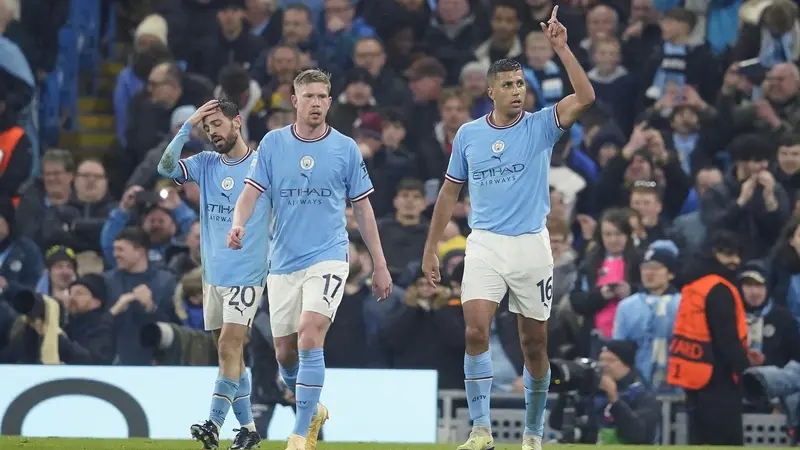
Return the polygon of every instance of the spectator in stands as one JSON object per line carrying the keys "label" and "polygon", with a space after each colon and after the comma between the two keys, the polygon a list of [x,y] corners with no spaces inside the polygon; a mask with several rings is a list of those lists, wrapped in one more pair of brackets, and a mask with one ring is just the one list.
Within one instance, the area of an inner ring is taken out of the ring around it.
{"label": "spectator in stands", "polygon": [[492,13],[491,28],[491,35],[489,39],[479,45],[475,50],[474,55],[477,60],[485,64],[505,58],[516,59],[522,55],[524,50],[520,39],[517,34],[520,29],[519,10],[510,2],[499,2],[494,4]]}
{"label": "spectator in stands", "polygon": [[770,68],[780,63],[788,63],[797,62],[800,57],[800,46],[797,42],[798,10],[797,6],[794,2],[787,0],[778,0],[767,3],[760,15],[759,24],[743,24],[739,31],[739,35],[733,53],[737,61],[758,58],[763,66]]}
{"label": "spectator in stands", "polygon": [[768,272],[765,266],[761,261],[756,260],[744,263],[738,277],[740,282],[748,321],[748,343],[750,351],[761,353],[762,365],[770,365],[782,367],[792,360],[800,361],[800,332],[792,314],[783,306],[774,302],[767,287]]}
{"label": "spectator in stands", "polygon": [[376,29],[379,36],[385,36],[388,43],[392,36],[396,36],[398,32],[412,36],[422,36],[430,23],[432,12],[430,3],[423,0],[379,0],[365,3],[361,16]]}
{"label": "spectator in stands", "polygon": [[[741,240],[737,235],[727,231],[715,231],[710,238],[710,253],[694,261],[682,277],[687,283],[683,290],[673,333],[667,371],[667,383],[685,389],[689,416],[689,441],[691,445],[743,445],[742,415],[743,411],[741,395],[734,376],[739,376],[755,361],[754,354],[748,354],[746,347],[748,330],[743,303],[736,285],[736,273],[741,264]],[[699,354],[691,350],[700,344],[705,349]]]}
{"label": "spectator in stands", "polygon": [[[553,9],[557,2],[553,0],[525,0],[524,12],[521,17],[521,24],[520,36],[528,36],[531,31],[541,31],[540,23],[545,23],[550,19]],[[586,29],[582,14],[577,11],[577,6],[574,8],[566,4],[559,4],[558,19],[569,31],[568,41],[569,46],[574,49],[578,48],[579,44],[586,34]]]}
{"label": "spectator in stands", "polygon": [[[667,125],[660,127],[666,131],[666,137],[669,142],[668,146],[674,148],[685,172],[689,174],[696,173],[699,167],[713,162],[706,153],[698,150],[701,136],[700,132],[702,128],[716,118],[716,110],[706,103],[692,86],[685,86],[680,90],[667,88],[667,92],[656,104],[654,108],[662,117],[670,119]],[[650,120],[658,121],[657,117]]]}
{"label": "spectator in stands", "polygon": [[768,287],[771,298],[778,304],[787,307],[800,325],[800,217],[793,217],[782,230],[770,257],[770,271]]}
{"label": "spectator in stands", "polygon": [[662,35],[659,23],[659,12],[654,6],[654,0],[631,0],[631,13],[627,26],[620,36],[622,42],[623,58],[623,66],[630,68],[637,68],[642,67],[652,53],[652,49],[662,43]]}
{"label": "spectator in stands", "polygon": [[9,107],[8,100],[10,93],[6,84],[0,81],[0,149],[2,149],[2,156],[0,156],[0,195],[12,197],[17,201],[22,185],[29,177],[34,158],[32,144],[24,129],[17,124],[17,114]]}
{"label": "spectator in stands", "polygon": [[491,112],[493,107],[492,102],[487,93],[488,85],[487,73],[489,67],[477,61],[471,61],[462,67],[459,79],[459,86],[464,93],[469,96],[472,107],[470,113],[470,117],[481,117]]}
{"label": "spectator in stands", "polygon": [[127,144],[126,136],[128,121],[128,114],[132,98],[144,89],[150,73],[156,65],[173,59],[172,54],[167,46],[167,25],[163,17],[154,14],[145,18],[136,29],[134,36],[134,52],[130,59],[130,63],[118,74],[114,90],[113,103],[116,135],[119,142],[124,148]]}
{"label": "spectator in stands", "polygon": [[64,364],[83,365],[109,365],[113,362],[116,352],[114,325],[114,319],[108,310],[107,303],[109,299],[105,281],[102,275],[93,274],[80,277],[69,286],[69,296],[66,306],[68,317],[63,327],[64,333],[59,335],[58,342],[60,359]]}
{"label": "spectator in stands", "polygon": [[[638,375],[634,364],[637,348],[635,342],[623,340],[610,340],[602,349],[599,360],[603,371],[599,388],[602,392],[590,400],[581,403],[575,416],[589,415],[588,424],[581,427],[581,433],[577,436],[579,443],[611,445],[627,444],[632,445],[651,445],[656,443],[661,417],[661,406],[655,395],[649,390]],[[564,404],[560,397],[550,416],[550,426],[554,429],[561,429],[564,421]]]}
{"label": "spectator in stands", "polygon": [[629,206],[639,213],[641,224],[645,229],[647,237],[647,243],[666,238],[671,225],[668,219],[662,218],[663,206],[655,181],[647,182],[637,181],[633,186],[631,190]]}
{"label": "spectator in stands", "polygon": [[358,38],[375,36],[375,30],[362,18],[355,15],[356,6],[354,0],[324,0],[324,13],[320,19],[318,28],[320,32],[320,41],[319,50],[322,60],[326,62],[327,68],[334,76],[344,74],[346,70],[350,68],[353,55],[354,45]]}
{"label": "spectator in stands", "polygon": [[618,209],[609,209],[604,212],[595,232],[593,243],[589,246],[578,273],[578,278],[570,298],[573,310],[585,318],[583,339],[594,337],[582,345],[591,345],[591,351],[583,354],[596,355],[599,350],[599,338],[609,338],[612,334],[615,315],[619,301],[627,297],[634,292],[639,281],[639,257],[634,246],[631,226],[626,211]]}
{"label": "spectator in stands", "polygon": [[777,182],[787,191],[787,195],[789,199],[795,199],[800,188],[800,134],[790,133],[783,135],[778,144],[777,163],[772,171]]}
{"label": "spectator in stands", "polygon": [[432,287],[421,271],[417,270],[414,283],[408,288],[403,301],[380,326],[380,339],[391,355],[391,367],[398,369],[434,369],[438,371],[439,389],[459,389],[463,382],[463,358],[457,353],[465,349],[463,316],[460,300],[452,298],[451,294],[445,286]]}
{"label": "spectator in stands", "polygon": [[214,92],[214,97],[219,98],[226,98],[230,99],[238,106],[243,125],[241,129],[242,137],[252,148],[256,148],[259,140],[257,136],[249,134],[249,119],[252,115],[257,114],[264,108],[264,103],[262,99],[262,92],[261,88],[255,80],[251,79],[248,71],[244,66],[236,63],[223,67],[219,74],[219,83]]}
{"label": "spectator in stands", "polygon": [[356,41],[353,50],[353,65],[368,70],[373,80],[373,94],[379,105],[392,105],[396,107],[408,103],[410,96],[408,87],[402,78],[395,73],[392,69],[386,66],[387,56],[383,43],[377,37],[362,37]]}
{"label": "spectator in stands", "polygon": [[139,220],[142,229],[147,235],[147,255],[150,262],[161,266],[168,262],[164,260],[167,249],[173,244],[176,237],[185,234],[197,219],[197,215],[185,202],[181,200],[176,189],[161,189],[158,195],[144,191],[140,186],[132,186],[125,193],[118,207],[111,211],[103,227],[100,241],[106,261],[107,267],[113,267],[116,259],[114,255],[118,235],[129,223],[134,216]]}
{"label": "spectator in stands", "polygon": [[102,227],[111,210],[117,204],[108,192],[108,182],[104,167],[99,161],[92,159],[86,159],[78,165],[74,180],[74,192],[68,204],[73,210],[64,210],[62,217],[68,221],[70,239],[65,239],[79,252],[88,250],[100,251],[100,238]]}
{"label": "spectator in stands", "polygon": [[353,136],[353,126],[357,119],[364,113],[374,110],[377,106],[377,102],[372,93],[373,80],[371,75],[367,70],[360,68],[353,68],[348,72],[345,90],[332,104],[328,123],[338,131],[348,136]]}
{"label": "spectator in stands", "polygon": [[298,3],[284,8],[282,38],[282,43],[298,48],[300,51],[300,67],[309,67],[314,66],[325,67],[325,62],[321,57],[319,50],[319,34],[315,31],[311,10],[304,4]]}
{"label": "spectator in stands", "polygon": [[432,144],[425,147],[422,154],[423,161],[426,168],[425,179],[439,181],[442,174],[446,171],[450,158],[454,138],[459,128],[472,119],[470,115],[471,104],[469,97],[456,87],[442,90],[438,103],[440,120],[434,125],[433,132],[436,146]]}
{"label": "spectator in stands", "polygon": [[18,207],[18,220],[26,225],[19,230],[22,235],[32,240],[44,251],[53,241],[61,238],[70,224],[64,217],[63,213],[70,209],[69,202],[73,195],[72,184],[75,173],[75,163],[71,154],[68,150],[50,149],[44,155],[42,159],[42,177],[30,180],[21,190],[22,198]]}
{"label": "spectator in stands", "polygon": [[169,133],[170,117],[175,108],[184,105],[194,105],[203,104],[213,97],[213,84],[203,77],[191,74],[184,74],[175,62],[166,62],[156,65],[150,72],[147,83],[147,92],[142,92],[131,101],[130,118],[127,134],[127,147],[126,151],[127,163],[133,168],[144,159],[147,151],[156,145]]}
{"label": "spectator in stands", "polygon": [[620,23],[620,16],[618,11],[610,5],[602,3],[597,3],[589,8],[586,14],[586,37],[581,40],[578,49],[577,47],[579,61],[586,67],[592,67],[595,63],[592,58],[595,50],[594,46],[601,40],[617,36]]}
{"label": "spectator in stands", "polygon": [[183,276],[201,265],[200,238],[200,222],[198,221],[191,225],[184,241],[185,251],[180,251],[169,259],[168,268],[179,276]]}
{"label": "spectator in stands", "polygon": [[701,212],[699,208],[700,199],[704,196],[709,187],[715,186],[723,182],[723,176],[721,171],[716,167],[710,166],[701,169],[697,171],[695,185],[691,193],[687,203],[694,198],[687,212],[686,204],[684,208],[683,214],[675,219],[673,223],[673,228],[668,234],[673,236],[679,244],[692,251],[699,250],[704,242],[706,242],[707,230],[702,220]]}
{"label": "spectator in stands", "polygon": [[398,109],[388,109],[382,115],[376,112],[365,113],[358,119],[354,133],[355,139],[362,151],[362,155],[366,163],[376,191],[370,199],[377,218],[382,218],[394,212],[394,195],[399,184],[403,179],[417,177],[419,172],[419,163],[416,155],[409,151],[403,144],[406,134],[406,130],[403,122],[404,118]]}
{"label": "spectator in stands", "polygon": [[[169,44],[177,60],[187,62],[194,59],[196,54],[201,54],[214,44],[215,34],[210,30],[216,30],[218,26],[216,18],[217,8],[220,2],[205,0],[167,0],[153,3],[154,13],[160,14],[167,20],[169,32]],[[195,67],[189,67],[189,71],[197,71]]]}
{"label": "spectator in stands", "polygon": [[140,330],[144,325],[157,321],[170,322],[175,320],[172,298],[176,284],[175,276],[169,271],[152,266],[148,260],[148,249],[150,245],[147,234],[143,230],[134,228],[127,228],[116,234],[113,251],[116,267],[105,274],[106,283],[108,287],[110,312],[115,318],[117,364],[128,365],[151,365],[153,360],[153,350],[144,347],[140,341]]}
{"label": "spectator in stands", "polygon": [[36,80],[29,63],[22,51],[11,35],[7,35],[8,31],[14,20],[20,18],[20,5],[18,1],[2,1],[0,5],[0,85],[6,86],[7,96],[5,100],[5,108],[18,115],[29,106],[33,97]]}
{"label": "spectator in stands", "polygon": [[283,12],[281,8],[277,5],[276,0],[245,0],[245,5],[246,9],[245,18],[251,34],[261,38],[268,47],[274,46],[280,41],[281,33]]}
{"label": "spectator in stands", "polygon": [[782,225],[791,215],[791,206],[785,191],[768,169],[768,162],[775,153],[773,145],[755,134],[738,136],[728,148],[734,163],[734,169],[725,179],[723,183],[710,188],[703,197],[701,208],[701,216],[706,227],[710,230],[729,230],[736,233],[744,245],[742,249],[744,258],[762,258],[774,243]]}
{"label": "spectator in stands", "polygon": [[251,69],[251,76],[261,84],[262,92],[262,96],[266,104],[271,105],[281,102],[289,103],[289,98],[275,98],[283,86],[292,84],[295,75],[301,67],[301,59],[299,50],[295,46],[288,44],[279,44],[271,48],[265,50]]}
{"label": "spectator in stands", "polygon": [[[131,175],[126,184],[128,188],[135,185],[148,189],[152,188],[158,179],[157,166],[166,147],[183,124],[198,109],[192,105],[184,105],[175,109],[172,113],[170,121],[171,125],[170,127],[172,134],[147,152],[144,159],[138,165]],[[209,146],[200,130],[194,127],[190,133],[190,139],[184,145],[182,152],[182,157],[187,157],[205,150]]]}
{"label": "spectator in stands", "polygon": [[278,103],[266,108],[262,108],[252,116],[248,124],[249,131],[255,137],[264,136],[267,132],[285,127],[296,122],[296,109],[289,103]]}
{"label": "spectator in stands", "polygon": [[468,0],[442,0],[437,3],[435,15],[432,19],[423,39],[422,45],[428,55],[434,57],[443,63],[448,75],[446,84],[450,85],[457,84],[459,75],[464,65],[474,59],[473,51],[479,46],[487,36],[482,36],[482,31],[478,25]]}
{"label": "spectator in stands", "polygon": [[[741,102],[738,106],[733,106],[733,99],[730,95],[725,98],[727,102],[723,104],[726,109],[725,113],[730,115],[732,122],[729,126],[739,132],[747,132],[752,131],[765,134],[777,140],[782,134],[793,131],[800,118],[800,72],[794,63],[779,63],[771,68],[762,84],[761,91],[763,97],[751,102]],[[729,84],[737,79],[734,73],[729,79]]]}
{"label": "spectator in stands", "polygon": [[678,266],[678,258],[667,249],[650,249],[645,253],[640,269],[642,289],[621,301],[616,311],[614,323],[613,339],[634,341],[637,345],[635,367],[641,377],[654,391],[668,391],[672,389],[666,384],[666,374],[667,360],[675,318],[680,301],[680,292],[672,285]]}
{"label": "spectator in stands", "polygon": [[197,53],[188,62],[190,68],[197,68],[196,72],[205,76],[212,81],[217,81],[222,68],[233,63],[238,64],[247,69],[254,63],[261,52],[264,44],[262,40],[247,32],[244,21],[245,13],[244,0],[224,0],[218,5],[217,20],[219,33],[214,37],[212,45],[201,53]]}
{"label": "spectator in stands", "polygon": [[36,244],[24,236],[21,231],[24,227],[29,226],[29,222],[22,222],[16,219],[15,209],[10,197],[0,197],[0,254],[3,262],[0,266],[0,299],[8,300],[21,290],[31,290],[35,287],[44,268],[42,255]]}
{"label": "spectator in stands", "polygon": [[180,277],[180,283],[178,283],[173,297],[173,302],[175,313],[179,323],[185,327],[196,330],[205,331],[203,308],[203,293],[202,270],[197,267],[185,273],[177,273]]}
{"label": "spectator in stands", "polygon": [[10,23],[5,33],[1,33],[17,43],[24,54],[37,81],[41,81],[48,75],[53,72],[56,64],[59,47],[59,31],[68,19],[70,2],[58,0],[29,0],[23,1],[13,0],[3,2],[7,5],[16,3],[16,7],[19,11],[15,21]]}
{"label": "spectator in stands", "polygon": [[674,84],[681,88],[687,84],[694,86],[704,101],[714,101],[719,80],[719,68],[707,44],[696,46],[689,44],[689,37],[697,22],[697,16],[685,8],[673,8],[666,13],[660,23],[662,32],[663,46],[652,54],[641,71],[642,87],[640,105],[646,106],[660,99],[669,84]]}
{"label": "spectator in stands", "polygon": [[387,259],[388,268],[394,279],[398,279],[408,268],[410,263],[417,261],[422,253],[427,236],[429,225],[428,220],[422,217],[422,212],[426,207],[424,187],[422,181],[411,179],[405,179],[398,184],[394,202],[395,213],[394,217],[388,217],[378,220],[378,228]]}
{"label": "spectator in stands", "polygon": [[76,253],[70,248],[59,244],[48,249],[44,256],[46,271],[42,275],[36,286],[36,292],[52,297],[65,305],[68,303],[70,285],[74,282],[77,277],[77,266]]}
{"label": "spectator in stands", "polygon": [[657,130],[648,127],[645,122],[635,128],[628,142],[619,154],[613,157],[602,171],[596,187],[597,194],[596,198],[600,210],[607,207],[627,205],[630,197],[629,191],[636,181],[657,181],[657,171],[661,170],[666,185],[658,183],[663,196],[664,216],[671,219],[677,216],[691,188],[691,180],[684,172],[679,161],[670,150],[666,148],[662,134]]}
{"label": "spectator in stands", "polygon": [[375,302],[371,291],[372,261],[367,248],[360,236],[353,233],[350,237],[349,256],[350,271],[343,287],[344,295],[342,303],[335,320],[332,324],[325,343],[326,365],[330,367],[351,368],[389,368],[388,356],[378,339],[378,331],[388,315],[403,302],[404,291],[395,286],[390,297],[379,303]]}
{"label": "spectator in stands", "polygon": [[[628,69],[621,64],[622,54],[621,42],[613,36],[597,39],[592,48],[592,57],[595,67],[587,73],[595,90],[598,101],[611,112],[618,125],[625,131],[632,129],[634,120],[636,96],[636,80],[635,75],[630,73]],[[570,86],[569,82],[563,85]]]}
{"label": "spectator in stands", "polygon": [[537,104],[541,106],[551,106],[567,94],[571,93],[571,86],[565,72],[556,60],[552,47],[542,31],[532,31],[525,37],[524,48],[525,76],[529,84],[529,88],[537,97]]}
{"label": "spectator in stands", "polygon": [[575,252],[570,249],[570,231],[566,220],[554,217],[548,217],[547,224],[547,228],[550,240],[550,245],[554,261],[553,292],[553,299],[551,308],[555,308],[559,303],[563,297],[569,295],[577,279],[577,264]]}
{"label": "spectator in stands", "polygon": [[429,142],[433,134],[432,124],[438,123],[441,119],[439,114],[438,103],[443,84],[446,77],[446,71],[444,67],[437,59],[425,57],[415,61],[408,70],[407,74],[414,104],[406,111],[408,138],[408,145],[418,153],[422,146]]}

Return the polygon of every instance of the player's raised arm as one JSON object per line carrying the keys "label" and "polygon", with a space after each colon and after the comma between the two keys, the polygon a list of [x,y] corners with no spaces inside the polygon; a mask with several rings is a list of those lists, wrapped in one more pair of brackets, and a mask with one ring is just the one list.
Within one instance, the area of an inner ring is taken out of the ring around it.
{"label": "player's raised arm", "polygon": [[[252,216],[258,198],[269,189],[270,181],[268,176],[269,152],[266,148],[271,137],[269,133],[264,138],[259,146],[259,150],[256,157],[252,161],[248,174],[244,181],[245,185],[235,204],[231,230],[229,232],[226,240],[228,247],[237,250],[241,249],[243,245],[242,241],[245,235],[245,226]],[[267,227],[271,217],[262,218],[267,221],[263,226]]]}
{"label": "player's raised arm", "polygon": [[186,166],[180,163],[180,157],[183,147],[190,138],[190,133],[193,127],[201,123],[203,118],[210,114],[218,108],[218,100],[211,100],[201,107],[186,121],[178,132],[173,138],[165,150],[159,163],[157,169],[160,175],[177,180],[188,181],[190,177],[189,171]]}
{"label": "player's raised arm", "polygon": [[574,93],[560,100],[556,106],[556,117],[561,128],[566,129],[572,126],[577,120],[595,101],[595,93],[588,76],[567,44],[567,28],[557,20],[558,6],[555,6],[550,18],[547,23],[540,23],[541,28],[553,47],[554,51],[563,63],[574,91]]}
{"label": "player's raised arm", "polygon": [[435,287],[440,280],[439,263],[437,255],[437,249],[440,238],[451,218],[462,187],[468,177],[468,168],[462,145],[462,128],[456,135],[453,142],[451,156],[444,183],[438,195],[434,208],[428,236],[425,244],[422,262],[422,271],[430,283]]}

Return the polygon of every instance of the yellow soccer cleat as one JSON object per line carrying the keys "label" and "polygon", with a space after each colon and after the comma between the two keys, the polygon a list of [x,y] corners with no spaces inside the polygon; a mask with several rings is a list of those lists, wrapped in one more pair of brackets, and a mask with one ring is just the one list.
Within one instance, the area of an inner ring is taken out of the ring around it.
{"label": "yellow soccer cleat", "polygon": [[329,412],[327,408],[318,402],[316,414],[312,418],[305,442],[304,450],[316,450],[319,434],[324,424],[329,418]]}
{"label": "yellow soccer cleat", "polygon": [[542,438],[538,436],[533,436],[529,437],[523,437],[522,450],[542,450]]}
{"label": "yellow soccer cleat", "polygon": [[456,449],[459,450],[494,450],[495,446],[491,434],[482,433],[474,431],[472,431],[468,440],[463,444]]}
{"label": "yellow soccer cleat", "polygon": [[288,444],[286,450],[305,450],[307,440],[301,436],[293,434],[288,438]]}

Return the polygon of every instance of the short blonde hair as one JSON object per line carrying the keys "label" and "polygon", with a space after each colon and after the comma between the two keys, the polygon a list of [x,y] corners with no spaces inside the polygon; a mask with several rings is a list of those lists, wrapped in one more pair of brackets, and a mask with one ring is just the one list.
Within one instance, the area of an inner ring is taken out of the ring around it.
{"label": "short blonde hair", "polygon": [[6,9],[8,9],[11,13],[13,20],[20,20],[21,9],[19,0],[2,0]]}
{"label": "short blonde hair", "polygon": [[319,69],[307,69],[298,74],[293,81],[295,91],[297,91],[299,87],[314,83],[321,83],[326,84],[330,93],[331,83],[331,75]]}

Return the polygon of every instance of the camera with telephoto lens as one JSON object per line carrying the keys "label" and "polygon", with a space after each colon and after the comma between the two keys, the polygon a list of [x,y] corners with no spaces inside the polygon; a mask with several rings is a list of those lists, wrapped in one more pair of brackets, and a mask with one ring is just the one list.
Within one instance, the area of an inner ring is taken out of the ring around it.
{"label": "camera with telephoto lens", "polygon": [[560,399],[562,416],[559,443],[580,443],[591,436],[589,432],[591,425],[591,405],[588,409],[579,407],[579,405],[586,405],[586,398],[592,398],[599,389],[602,373],[602,369],[597,361],[586,358],[580,358],[572,360],[550,359],[551,376],[550,391],[559,393]]}
{"label": "camera with telephoto lens", "polygon": [[557,359],[550,359],[551,373],[551,378],[550,391],[559,393],[563,392],[576,391],[583,394],[593,394],[598,390],[602,374],[602,369],[597,361],[586,358],[578,358],[573,361]]}
{"label": "camera with telephoto lens", "polygon": [[20,314],[26,316],[31,319],[45,319],[45,299],[39,294],[30,290],[22,290],[12,297],[10,302],[12,307]]}

